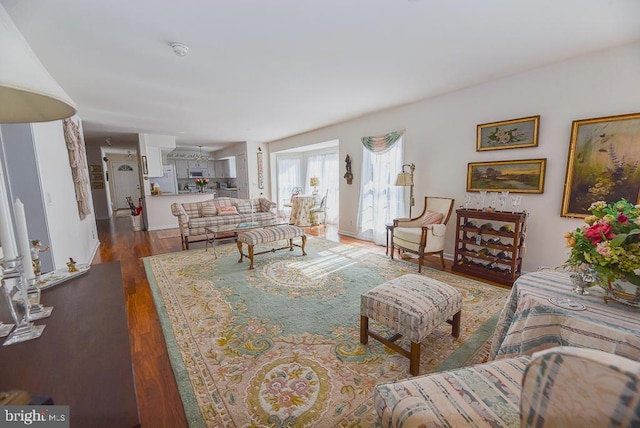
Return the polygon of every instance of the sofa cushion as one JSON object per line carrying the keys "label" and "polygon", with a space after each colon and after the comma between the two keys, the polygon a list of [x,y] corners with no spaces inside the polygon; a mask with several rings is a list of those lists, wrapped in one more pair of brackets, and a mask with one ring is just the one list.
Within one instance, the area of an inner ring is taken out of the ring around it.
{"label": "sofa cushion", "polygon": [[249,214],[257,212],[260,206],[258,200],[254,199],[250,200],[239,199],[236,204],[237,210],[239,214]]}
{"label": "sofa cushion", "polygon": [[217,215],[217,208],[214,204],[212,199],[211,201],[204,201],[200,207],[200,217],[209,217]]}
{"label": "sofa cushion", "polygon": [[234,206],[222,206],[217,208],[218,212],[218,215],[222,216],[227,215],[237,215],[238,211],[236,207]]}

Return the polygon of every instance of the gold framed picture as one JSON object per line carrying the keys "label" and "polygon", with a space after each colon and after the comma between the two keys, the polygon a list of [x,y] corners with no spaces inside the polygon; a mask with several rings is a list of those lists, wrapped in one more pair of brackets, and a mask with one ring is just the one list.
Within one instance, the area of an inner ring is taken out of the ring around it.
{"label": "gold framed picture", "polygon": [[640,113],[629,114],[578,120],[573,121],[564,187],[561,216],[583,218],[590,214],[588,209],[593,202],[603,200],[609,202],[614,202],[624,198],[633,204],[640,203]]}
{"label": "gold framed picture", "polygon": [[91,187],[94,189],[105,189],[104,182],[102,182],[95,181],[91,183]]}
{"label": "gold framed picture", "polygon": [[102,165],[89,165],[90,171],[92,173],[101,173],[103,172]]}
{"label": "gold framed picture", "polygon": [[484,124],[477,125],[477,137],[476,150],[480,151],[534,147],[538,146],[538,134],[540,115],[528,117]]}
{"label": "gold framed picture", "polygon": [[544,189],[544,181],[546,165],[546,159],[529,159],[527,160],[497,161],[489,162],[476,162],[468,164],[467,191],[469,192],[485,190],[495,192],[504,191],[508,191],[512,193],[543,193]]}

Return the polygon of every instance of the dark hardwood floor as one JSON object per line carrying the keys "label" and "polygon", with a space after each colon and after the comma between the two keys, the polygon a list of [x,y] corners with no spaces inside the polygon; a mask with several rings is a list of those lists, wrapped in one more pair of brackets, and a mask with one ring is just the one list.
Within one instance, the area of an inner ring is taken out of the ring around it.
{"label": "dark hardwood floor", "polygon": [[[187,426],[182,404],[168,356],[164,339],[141,258],[152,255],[181,251],[180,239],[176,237],[170,238],[159,238],[159,232],[133,231],[130,217],[114,217],[110,220],[98,221],[98,231],[101,244],[98,252],[93,260],[94,264],[115,261],[121,262],[128,317],[137,395],[141,423],[143,427],[166,427],[175,428]],[[385,255],[385,248],[338,234],[336,226],[329,225],[306,228],[307,234],[321,237],[342,243],[364,245],[381,254]],[[441,268],[439,258],[429,256],[426,265],[437,269]],[[202,248],[203,243],[190,244],[191,249]],[[445,269],[450,272],[450,261]]]}

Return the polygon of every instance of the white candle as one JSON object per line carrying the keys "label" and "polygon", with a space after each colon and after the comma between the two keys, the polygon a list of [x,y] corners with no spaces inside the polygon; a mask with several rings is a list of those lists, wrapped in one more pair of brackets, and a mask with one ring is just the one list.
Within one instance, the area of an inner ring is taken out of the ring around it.
{"label": "white candle", "polygon": [[28,234],[24,205],[19,198],[17,198],[14,205],[14,209],[16,221],[17,239],[19,252],[22,257],[22,270],[26,279],[30,279],[35,277],[33,266],[31,260],[31,247]]}
{"label": "white candle", "polygon": [[10,212],[9,201],[7,189],[5,182],[3,169],[0,163],[0,242],[2,246],[3,254],[5,260],[10,260],[17,257],[17,252],[12,218]]}

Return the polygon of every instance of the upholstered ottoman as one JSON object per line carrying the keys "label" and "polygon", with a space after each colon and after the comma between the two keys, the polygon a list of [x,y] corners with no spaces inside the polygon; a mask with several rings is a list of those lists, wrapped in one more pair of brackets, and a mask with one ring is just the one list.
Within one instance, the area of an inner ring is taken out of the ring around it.
{"label": "upholstered ottoman", "polygon": [[[360,342],[367,345],[369,336],[381,342],[393,350],[410,359],[410,373],[415,376],[419,371],[421,342],[439,325],[446,322],[452,325],[452,337],[459,337],[462,305],[462,294],[459,290],[444,283],[421,275],[408,274],[384,283],[361,295]],[[377,322],[398,333],[389,338],[384,338],[377,333],[369,329],[369,317]],[[393,342],[403,336],[407,336],[411,343],[409,352]]]}
{"label": "upholstered ottoman", "polygon": [[[237,245],[240,256],[238,263],[242,262],[244,256],[250,259],[250,264],[249,269],[254,269],[254,255],[264,254],[268,252],[273,252],[288,248],[292,252],[294,246],[300,247],[303,255],[306,255],[305,249],[306,239],[305,231],[301,227],[290,225],[281,225],[277,226],[250,230],[246,232],[239,233],[237,239]],[[254,246],[260,244],[279,241],[281,240],[289,240],[289,245],[283,247],[270,249],[262,252],[254,253]],[[248,254],[243,254],[242,249],[243,243],[248,245]],[[293,244],[293,238],[301,237],[301,244]]]}

